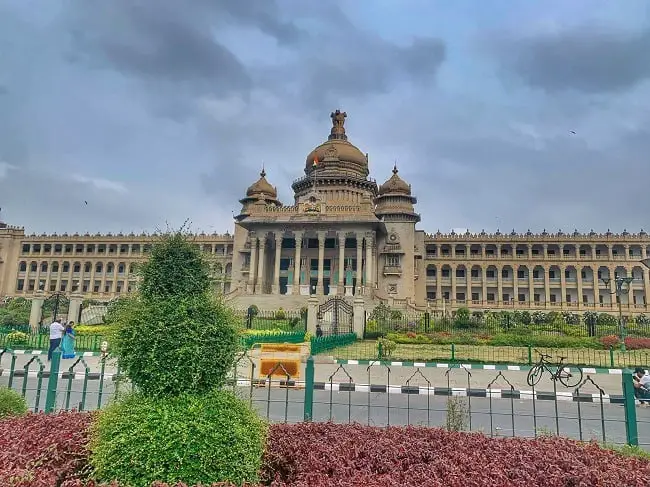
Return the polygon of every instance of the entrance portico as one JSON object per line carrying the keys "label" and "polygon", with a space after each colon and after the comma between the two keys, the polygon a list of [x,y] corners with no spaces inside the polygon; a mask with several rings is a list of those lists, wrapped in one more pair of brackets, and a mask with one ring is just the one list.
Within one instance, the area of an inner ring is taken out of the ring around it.
{"label": "entrance portico", "polygon": [[337,231],[317,228],[307,230],[256,229],[249,231],[250,257],[244,266],[248,271],[247,292],[255,294],[338,295],[348,296],[366,294],[376,287],[375,250],[376,234],[374,229],[362,229]]}

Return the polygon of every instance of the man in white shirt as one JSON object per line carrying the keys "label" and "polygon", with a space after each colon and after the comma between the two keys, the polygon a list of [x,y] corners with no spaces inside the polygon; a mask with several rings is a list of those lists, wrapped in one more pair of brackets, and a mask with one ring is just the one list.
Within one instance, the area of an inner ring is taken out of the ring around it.
{"label": "man in white shirt", "polygon": [[51,361],[53,351],[57,349],[60,345],[65,328],[56,317],[49,327],[50,333],[50,346],[48,352],[48,361]]}
{"label": "man in white shirt", "polygon": [[639,399],[641,404],[646,404],[650,403],[650,377],[642,367],[637,367],[634,372],[634,378],[635,396]]}

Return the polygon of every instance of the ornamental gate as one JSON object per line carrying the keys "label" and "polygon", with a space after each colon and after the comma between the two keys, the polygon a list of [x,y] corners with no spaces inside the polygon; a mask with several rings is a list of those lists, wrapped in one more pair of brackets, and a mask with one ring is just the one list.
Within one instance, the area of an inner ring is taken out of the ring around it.
{"label": "ornamental gate", "polygon": [[346,334],[353,333],[353,306],[348,303],[341,297],[335,296],[318,307],[317,322],[325,336],[330,335]]}
{"label": "ornamental gate", "polygon": [[[69,303],[68,297],[63,293],[56,292],[44,299],[42,309],[40,324],[43,325],[49,325],[55,318],[59,318],[59,320],[67,321],[68,317]],[[78,317],[70,317],[74,320]]]}

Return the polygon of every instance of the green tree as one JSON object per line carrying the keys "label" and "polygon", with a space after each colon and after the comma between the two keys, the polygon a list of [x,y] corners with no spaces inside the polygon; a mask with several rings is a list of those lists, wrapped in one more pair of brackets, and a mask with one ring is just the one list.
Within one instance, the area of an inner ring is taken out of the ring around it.
{"label": "green tree", "polygon": [[142,280],[139,294],[122,301],[115,307],[111,318],[116,328],[111,348],[125,373],[142,393],[150,395],[175,395],[181,393],[203,393],[222,386],[233,363],[238,344],[235,314],[219,299],[212,294],[209,268],[199,250],[195,248],[182,231],[160,235],[153,247],[150,259],[141,266]]}

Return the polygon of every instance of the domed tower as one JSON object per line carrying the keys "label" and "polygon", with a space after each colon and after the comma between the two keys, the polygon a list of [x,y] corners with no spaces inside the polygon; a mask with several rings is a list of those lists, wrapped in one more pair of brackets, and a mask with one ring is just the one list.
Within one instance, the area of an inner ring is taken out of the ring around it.
{"label": "domed tower", "polygon": [[378,275],[379,279],[378,286],[387,294],[402,298],[415,296],[415,287],[414,276],[419,275],[416,271],[415,234],[415,224],[420,221],[420,217],[414,210],[414,205],[417,201],[411,192],[411,186],[398,175],[398,170],[395,164],[392,176],[383,184],[379,188],[375,203],[375,215],[384,222],[387,234],[378,241],[379,270]]}
{"label": "domed tower", "polygon": [[292,186],[295,194],[296,202],[302,197],[313,191],[317,191],[324,200],[337,200],[346,199],[357,204],[364,199],[374,199],[378,190],[376,182],[369,177],[368,156],[348,141],[344,125],[347,113],[337,110],[331,113],[332,127],[327,141],[321,144],[311,151],[307,157],[305,167],[305,176],[295,181]]}
{"label": "domed tower", "polygon": [[266,179],[266,173],[264,167],[260,173],[260,178],[247,189],[245,198],[241,199],[240,202],[243,205],[241,215],[246,215],[249,207],[253,204],[262,204],[266,205],[270,204],[276,206],[281,206],[281,202],[277,199],[277,188],[273,187]]}
{"label": "domed tower", "polygon": [[393,171],[393,175],[383,184],[379,188],[378,194],[375,200],[376,207],[375,214],[384,221],[403,221],[410,222],[414,224],[420,221],[420,216],[414,210],[414,205],[418,201],[411,193],[411,185],[405,182],[398,174],[398,170],[395,164]]}

